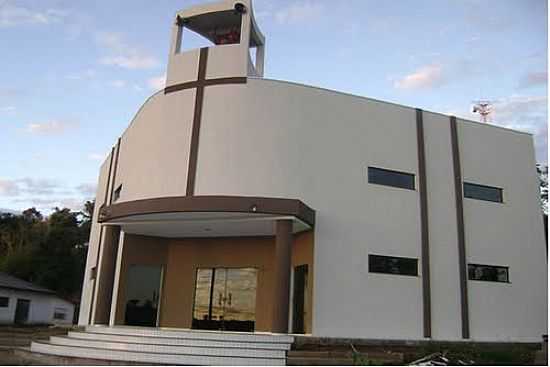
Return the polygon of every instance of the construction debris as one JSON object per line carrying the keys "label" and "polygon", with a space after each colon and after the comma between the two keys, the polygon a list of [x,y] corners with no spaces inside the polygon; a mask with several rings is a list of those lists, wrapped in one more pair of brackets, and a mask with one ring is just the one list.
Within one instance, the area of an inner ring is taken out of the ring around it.
{"label": "construction debris", "polygon": [[465,366],[474,365],[475,362],[471,360],[467,361],[464,361],[460,359],[453,360],[446,357],[447,352],[446,351],[442,353],[440,352],[433,353],[431,354],[409,363],[410,366],[450,366],[448,365],[457,366]]}

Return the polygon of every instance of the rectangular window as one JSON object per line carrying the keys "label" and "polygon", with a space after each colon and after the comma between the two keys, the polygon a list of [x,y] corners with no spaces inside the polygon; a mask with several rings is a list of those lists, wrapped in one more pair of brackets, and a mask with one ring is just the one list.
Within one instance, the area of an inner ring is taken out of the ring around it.
{"label": "rectangular window", "polygon": [[97,267],[92,267],[90,274],[90,280],[95,280],[97,275]]}
{"label": "rectangular window", "polygon": [[0,297],[0,307],[5,308],[5,307],[9,307],[9,297]]}
{"label": "rectangular window", "polygon": [[413,258],[395,257],[389,256],[373,255],[369,254],[369,272],[377,273],[381,273],[416,276],[418,275],[418,265],[417,267],[418,260]]}
{"label": "rectangular window", "polygon": [[413,190],[415,189],[415,175],[407,173],[372,167],[368,167],[368,182],[370,183],[384,185],[401,188]]}
{"label": "rectangular window", "polygon": [[497,266],[474,264],[468,264],[468,274],[469,280],[475,280],[497,282],[502,282],[509,283],[509,268],[505,266]]}
{"label": "rectangular window", "polygon": [[488,201],[502,203],[503,201],[503,193],[501,188],[494,187],[476,184],[464,182],[464,197],[469,198]]}
{"label": "rectangular window", "polygon": [[54,314],[53,318],[59,320],[65,320],[66,318],[67,310],[64,308],[55,308],[54,310]]}
{"label": "rectangular window", "polygon": [[113,196],[113,202],[116,202],[120,197],[122,188],[122,184],[120,185],[119,185],[117,189],[114,191]]}

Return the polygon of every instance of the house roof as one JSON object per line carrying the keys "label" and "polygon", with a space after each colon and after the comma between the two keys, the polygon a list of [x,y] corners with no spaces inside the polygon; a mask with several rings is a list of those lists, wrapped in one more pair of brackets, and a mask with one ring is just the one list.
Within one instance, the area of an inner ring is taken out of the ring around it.
{"label": "house roof", "polygon": [[20,279],[7,274],[8,273],[0,272],[0,288],[4,288],[18,290],[43,293],[54,294],[56,293],[51,290]]}

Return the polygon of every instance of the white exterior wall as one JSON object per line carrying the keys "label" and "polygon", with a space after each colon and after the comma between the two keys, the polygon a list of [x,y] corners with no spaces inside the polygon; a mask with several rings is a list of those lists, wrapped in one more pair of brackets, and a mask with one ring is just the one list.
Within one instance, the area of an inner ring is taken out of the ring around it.
{"label": "white exterior wall", "polygon": [[99,209],[105,202],[105,191],[107,190],[107,186],[111,156],[111,152],[101,166],[98,181],[96,193],[95,203],[89,242],[82,291],[78,322],[79,325],[87,325],[89,320],[89,315],[91,308],[91,298],[95,281],[91,279],[92,269],[97,266],[97,258],[99,249],[100,235],[100,224],[98,223]]}
{"label": "white exterior wall", "polygon": [[[415,109],[331,91],[283,82],[249,78],[246,84],[209,86],[205,88],[200,133],[195,195],[226,195],[278,197],[299,199],[316,210],[314,257],[313,333],[318,336],[403,339],[422,339],[422,269]],[[468,281],[471,340],[512,341],[539,341],[547,326],[546,259],[535,169],[532,137],[524,133],[458,120],[458,136],[464,181],[504,188],[505,204],[464,199],[467,262],[510,266],[510,284]],[[195,88],[166,94],[157,92],[144,104],[122,137],[114,189],[123,184],[119,202],[150,198],[185,195],[195,94]],[[425,111],[424,120],[430,249],[432,334],[434,340],[461,340],[461,324],[456,211],[449,117]],[[99,240],[98,209],[103,203],[110,157],[101,168],[86,271],[79,324],[87,324],[93,284],[89,279],[91,267],[95,267]],[[368,254],[418,258],[419,277],[368,273]],[[368,165],[416,174],[417,190],[407,190],[367,183]],[[220,69],[215,63],[221,56],[215,47],[209,50],[207,77],[230,77],[231,67],[218,75]]]}
{"label": "white exterior wall", "polygon": [[165,95],[161,92],[157,93],[145,103],[121,138],[118,166],[114,184],[115,189],[122,183],[121,197],[116,202],[121,202],[149,198],[185,195],[189,154],[195,95],[195,89],[188,89]]}
{"label": "white exterior wall", "polygon": [[250,79],[245,86],[214,86],[206,88],[199,147],[196,195],[236,195],[298,198],[316,210],[313,324],[314,335],[341,337],[422,338],[421,278],[367,273],[368,253],[420,258],[419,192],[368,184],[366,172],[369,165],[417,174],[415,113],[412,109],[307,87],[272,81]]}
{"label": "white exterior wall", "polygon": [[[416,129],[414,109],[314,88],[267,80],[250,79],[246,85],[214,86],[206,88],[200,137],[196,195],[242,195],[298,198],[316,210],[315,244],[314,335],[335,337],[422,338],[422,311],[421,278],[367,273],[367,253],[418,258],[421,270],[420,245],[419,192],[367,184],[366,166],[372,166],[417,173]],[[500,204],[464,199],[467,262],[510,266],[511,284],[468,281],[471,340],[539,341],[546,327],[546,261],[533,154],[532,137],[527,134],[459,120],[459,141],[464,181],[503,187],[506,203]],[[425,130],[431,265],[432,315],[433,338],[439,340],[461,340],[461,326],[456,213],[449,122],[449,117],[425,112]]]}
{"label": "white exterior wall", "polygon": [[[9,297],[9,304],[7,308],[0,307],[0,324],[12,324],[14,321],[17,299],[23,299],[30,300],[30,305],[27,324],[72,324],[74,312],[74,305],[53,295],[44,294],[17,290],[4,289],[0,289],[0,297]],[[67,317],[65,320],[53,319],[55,308],[65,308]]]}
{"label": "white exterior wall", "polygon": [[464,181],[503,188],[504,204],[464,198],[464,213],[466,233],[466,255],[469,263],[509,266],[509,284],[475,281],[468,282],[472,339],[480,340],[527,340],[540,341],[541,334],[547,334],[547,271],[542,220],[538,192],[538,179],[536,172],[532,136],[467,121],[458,121],[458,131],[463,179]]}
{"label": "white exterior wall", "polygon": [[452,159],[450,125],[449,117],[429,112],[423,112],[425,147],[427,187],[430,258],[432,314],[432,338],[440,340],[456,340],[461,339],[461,308],[458,253],[456,208],[454,174]]}

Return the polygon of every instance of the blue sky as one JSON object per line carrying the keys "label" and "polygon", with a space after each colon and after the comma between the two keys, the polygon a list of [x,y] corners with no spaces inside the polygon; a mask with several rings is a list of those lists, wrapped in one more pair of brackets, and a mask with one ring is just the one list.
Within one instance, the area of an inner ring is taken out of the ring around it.
{"label": "blue sky", "polygon": [[[471,112],[472,100],[487,99],[495,104],[491,123],[534,133],[536,138],[537,160],[547,162],[547,2],[540,0],[387,1],[371,0],[322,1],[300,0],[255,0],[254,5],[257,20],[266,38],[266,77],[304,83],[478,120]],[[46,212],[56,205],[78,209],[83,201],[93,197],[101,161],[147,97],[159,89],[164,75],[172,20],[176,11],[204,1],[173,0],[91,1],[45,0],[38,1],[0,0],[0,208],[18,210],[34,206]]]}

